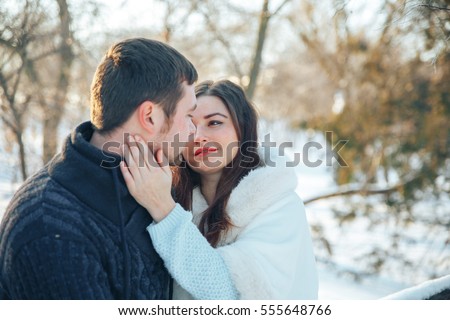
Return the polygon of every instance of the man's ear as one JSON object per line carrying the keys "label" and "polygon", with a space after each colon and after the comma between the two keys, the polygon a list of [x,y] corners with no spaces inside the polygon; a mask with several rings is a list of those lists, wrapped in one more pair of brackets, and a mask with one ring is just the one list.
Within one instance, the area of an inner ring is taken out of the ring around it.
{"label": "man's ear", "polygon": [[155,116],[155,106],[152,102],[148,101],[145,101],[138,106],[137,113],[139,121],[139,122],[143,129],[149,133],[152,134],[156,131],[155,125],[153,117]]}

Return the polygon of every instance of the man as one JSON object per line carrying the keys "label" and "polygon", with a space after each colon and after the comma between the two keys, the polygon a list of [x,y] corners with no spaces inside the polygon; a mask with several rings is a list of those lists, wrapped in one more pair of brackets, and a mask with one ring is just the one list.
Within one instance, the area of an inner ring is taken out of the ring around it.
{"label": "man", "polygon": [[[62,152],[23,185],[10,202],[0,227],[0,299],[169,299],[169,276],[145,229],[152,221],[148,212],[136,202],[128,192],[118,165],[123,158],[122,147],[128,134],[138,134],[152,143],[153,153],[162,148],[163,142],[184,141],[195,131],[190,116],[196,105],[194,83],[197,79],[197,72],[191,63],[176,50],[162,43],[146,39],[129,39],[114,45],[107,53],[98,67],[91,88],[91,122],[86,122],[77,127],[65,142]],[[181,152],[173,147],[164,149],[170,161]]]}

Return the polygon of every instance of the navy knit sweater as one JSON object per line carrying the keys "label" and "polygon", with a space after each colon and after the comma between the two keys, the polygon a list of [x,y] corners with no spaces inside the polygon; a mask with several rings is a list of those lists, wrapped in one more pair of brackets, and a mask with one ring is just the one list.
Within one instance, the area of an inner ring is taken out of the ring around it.
{"label": "navy knit sweater", "polygon": [[104,153],[89,143],[93,130],[90,121],[82,124],[67,138],[63,151],[35,175],[26,181],[13,197],[6,211],[0,227],[0,299],[167,299],[169,295],[169,276],[145,229],[152,221],[146,210],[138,204],[128,192],[118,165],[121,158]]}

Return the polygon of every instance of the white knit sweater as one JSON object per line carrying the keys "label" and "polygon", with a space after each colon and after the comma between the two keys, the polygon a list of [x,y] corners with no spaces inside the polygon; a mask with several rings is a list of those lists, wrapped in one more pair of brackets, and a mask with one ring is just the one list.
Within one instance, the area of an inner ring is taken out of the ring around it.
{"label": "white knit sweater", "polygon": [[[234,284],[240,295],[240,299],[317,299],[318,291],[318,280],[311,238],[303,204],[301,200],[295,192],[297,184],[297,178],[294,169],[287,167],[285,158],[277,157],[271,160],[277,162],[275,166],[265,166],[254,170],[245,177],[232,192],[227,206],[227,210],[234,227],[222,238],[217,249],[224,260],[232,277]],[[193,193],[193,222],[198,225],[201,218],[201,214],[207,207],[207,203],[197,187]],[[175,282],[174,287],[174,299],[193,299],[189,294]]]}

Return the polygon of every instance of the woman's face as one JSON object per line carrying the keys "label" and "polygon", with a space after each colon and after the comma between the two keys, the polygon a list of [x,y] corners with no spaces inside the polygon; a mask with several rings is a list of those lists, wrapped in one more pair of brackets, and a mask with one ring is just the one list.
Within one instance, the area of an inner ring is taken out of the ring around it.
{"label": "woman's face", "polygon": [[237,133],[228,109],[224,104],[221,99],[213,96],[200,96],[197,100],[197,107],[192,114],[192,121],[196,127],[196,131],[194,141],[189,143],[183,154],[184,158],[192,169],[201,174],[208,174],[221,172],[225,166],[231,162],[239,150],[239,143]]}

